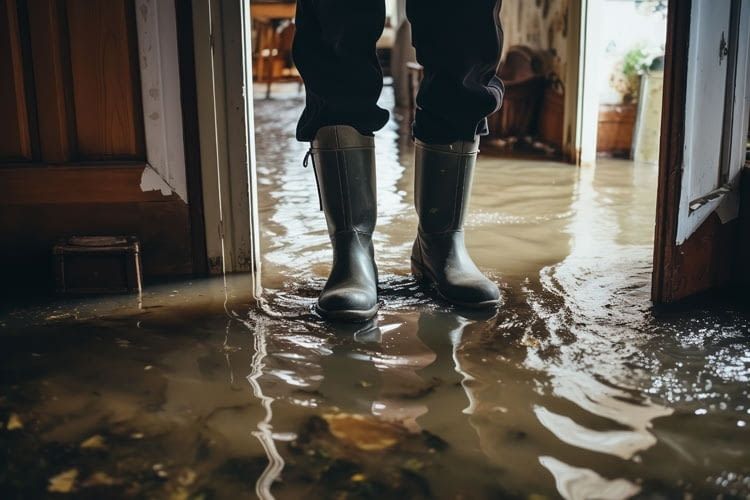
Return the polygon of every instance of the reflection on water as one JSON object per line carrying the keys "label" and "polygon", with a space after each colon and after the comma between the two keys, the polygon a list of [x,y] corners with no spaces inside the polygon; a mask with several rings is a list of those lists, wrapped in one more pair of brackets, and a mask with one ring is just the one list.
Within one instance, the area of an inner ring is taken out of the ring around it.
{"label": "reflection on water", "polygon": [[311,173],[300,165],[306,147],[290,139],[302,99],[293,92],[287,99],[257,101],[258,144],[265,285],[270,316],[251,305],[248,278],[230,277],[227,297],[219,279],[148,288],[140,308],[128,298],[63,302],[7,310],[0,318],[3,348],[0,352],[0,443],[7,452],[0,461],[0,498],[36,498],[53,491],[86,497],[212,498],[275,497],[493,498],[520,497],[601,498],[711,496],[750,498],[750,389],[750,347],[746,312],[706,310],[656,317],[650,309],[649,293],[656,176],[654,167],[607,160],[594,169],[578,169],[562,164],[485,158],[480,161],[468,229],[471,254],[503,288],[505,305],[496,315],[484,316],[455,310],[422,294],[408,275],[408,257],[416,223],[412,209],[410,147],[394,121],[377,138],[380,212],[376,248],[380,268],[383,308],[377,319],[366,325],[332,325],[321,321],[310,308],[326,277],[330,249]]}

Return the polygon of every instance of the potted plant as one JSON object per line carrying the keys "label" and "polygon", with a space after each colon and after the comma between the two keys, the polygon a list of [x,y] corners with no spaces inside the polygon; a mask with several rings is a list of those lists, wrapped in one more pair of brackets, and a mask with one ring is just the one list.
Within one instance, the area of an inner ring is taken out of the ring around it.
{"label": "potted plant", "polygon": [[642,75],[646,73],[655,56],[643,46],[636,46],[626,52],[620,62],[616,64],[610,78],[610,85],[621,97],[621,104],[603,105],[600,110],[599,116],[597,148],[597,152],[620,157],[630,157],[631,153]]}

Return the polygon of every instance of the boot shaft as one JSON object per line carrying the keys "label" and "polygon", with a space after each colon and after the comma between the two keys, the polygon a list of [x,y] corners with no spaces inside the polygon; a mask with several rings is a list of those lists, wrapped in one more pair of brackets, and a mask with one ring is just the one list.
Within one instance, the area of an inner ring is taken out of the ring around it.
{"label": "boot shaft", "polygon": [[353,231],[372,235],[376,222],[377,215],[376,198],[376,180],[374,142],[374,137],[359,134],[356,129],[348,126],[328,126],[320,129],[312,143],[311,150],[321,204],[326,218],[330,236],[340,232]]}
{"label": "boot shaft", "polygon": [[419,219],[419,229],[424,234],[454,231],[462,229],[469,201],[474,169],[479,145],[479,138],[472,142],[460,141],[445,145],[430,145],[417,140],[415,144],[415,204]]}

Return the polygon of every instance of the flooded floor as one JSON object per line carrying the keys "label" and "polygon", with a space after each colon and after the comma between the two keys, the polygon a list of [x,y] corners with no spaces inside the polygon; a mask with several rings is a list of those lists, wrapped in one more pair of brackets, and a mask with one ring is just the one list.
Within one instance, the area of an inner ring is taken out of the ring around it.
{"label": "flooded floor", "polygon": [[[702,309],[688,313],[654,314],[649,297],[657,167],[612,160],[584,169],[551,162],[482,158],[477,169],[467,239],[476,262],[503,288],[504,306],[495,314],[469,314],[431,300],[408,275],[409,252],[416,225],[412,201],[411,147],[394,119],[377,137],[380,212],[375,246],[381,273],[382,312],[372,323],[359,326],[326,324],[310,309],[327,275],[330,251],[311,171],[301,167],[306,145],[292,141],[294,123],[303,101],[294,87],[279,87],[274,99],[256,101],[265,307],[252,303],[248,276],[198,281],[151,287],[141,296],[5,307],[0,318],[0,499],[70,495],[77,498],[344,498],[750,498],[750,317],[743,311]],[[389,105],[392,93],[386,88],[383,104]]]}

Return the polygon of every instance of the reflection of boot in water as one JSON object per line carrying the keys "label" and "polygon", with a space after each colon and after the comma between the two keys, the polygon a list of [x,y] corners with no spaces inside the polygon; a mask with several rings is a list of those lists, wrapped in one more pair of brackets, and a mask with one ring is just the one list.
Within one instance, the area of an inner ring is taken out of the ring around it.
{"label": "reflection of boot in water", "polygon": [[390,328],[384,327],[378,353],[373,355],[373,361],[380,374],[380,390],[377,398],[372,405],[372,414],[386,420],[399,423],[415,433],[422,430],[416,421],[428,410],[422,399],[434,389],[435,385],[434,381],[421,377],[416,372],[434,362],[436,355],[418,338],[416,321],[414,315],[403,317],[403,322]]}
{"label": "reflection of boot in water", "polygon": [[435,287],[440,297],[456,305],[471,308],[488,308],[497,306],[500,297],[498,287],[481,273],[472,260],[465,247],[463,225],[468,205],[479,142],[478,136],[473,142],[459,141],[445,145],[425,144],[417,139],[415,147],[415,202],[419,218],[419,227],[412,254],[412,272],[418,280]]}
{"label": "reflection of boot in water", "polygon": [[362,325],[344,324],[334,325],[336,338],[340,340],[333,346],[331,355],[321,360],[322,375],[319,391],[323,398],[321,402],[325,407],[347,413],[368,414],[378,391],[379,383],[378,372],[366,352],[368,346],[377,344],[382,336],[376,319]]}
{"label": "reflection of boot in water", "polygon": [[317,309],[325,317],[332,320],[365,321],[373,317],[378,311],[377,282],[377,268],[375,263],[372,237],[377,215],[374,137],[359,134],[352,126],[328,126],[320,129],[312,143],[311,151],[321,204],[325,214],[333,249],[333,265],[327,282],[318,300]]}
{"label": "reflection of boot in water", "polygon": [[[426,429],[446,439],[444,433],[452,434],[459,433],[463,436],[455,441],[467,445],[475,442],[475,435],[469,424],[465,414],[472,412],[474,404],[469,392],[463,387],[471,381],[467,374],[463,373],[456,361],[456,350],[460,345],[463,331],[471,321],[452,313],[442,312],[425,312],[420,315],[418,330],[419,338],[437,355],[434,362],[417,373],[423,378],[437,381],[438,385],[434,397],[428,397],[429,412],[419,419],[420,424]],[[477,449],[475,445],[470,447]]]}

